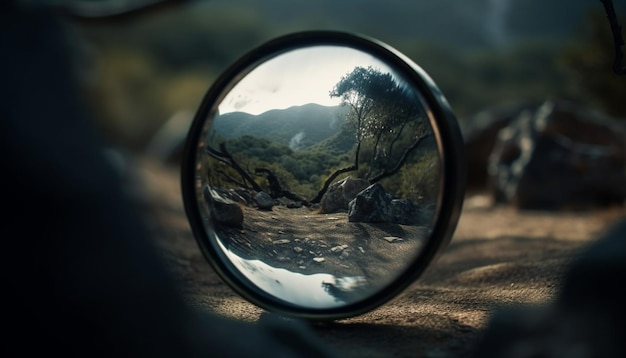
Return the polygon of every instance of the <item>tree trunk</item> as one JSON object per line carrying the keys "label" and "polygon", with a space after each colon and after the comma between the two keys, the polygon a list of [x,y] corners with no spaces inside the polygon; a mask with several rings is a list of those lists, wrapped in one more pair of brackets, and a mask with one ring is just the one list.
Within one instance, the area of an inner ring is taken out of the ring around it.
{"label": "tree trunk", "polygon": [[431,133],[427,133],[417,138],[415,142],[411,146],[405,150],[400,159],[390,171],[386,169],[368,181],[373,184],[385,178],[395,174],[399,171],[406,161],[411,152],[416,149],[424,138],[428,137]]}
{"label": "tree trunk", "polygon": [[324,195],[327,191],[331,183],[341,174],[352,171],[358,170],[358,165],[359,155],[361,144],[360,140],[357,145],[355,156],[355,161],[353,165],[339,169],[334,172],[325,181],[323,186],[314,198],[310,200],[310,203],[319,203]]}

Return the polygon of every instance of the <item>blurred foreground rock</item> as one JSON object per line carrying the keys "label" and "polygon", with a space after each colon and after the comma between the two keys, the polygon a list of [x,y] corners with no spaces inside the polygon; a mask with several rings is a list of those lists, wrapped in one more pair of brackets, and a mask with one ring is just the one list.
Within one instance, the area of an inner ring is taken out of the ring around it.
{"label": "blurred foreground rock", "polygon": [[561,292],[554,303],[541,307],[518,307],[500,311],[492,319],[474,354],[476,358],[507,357],[529,358],[535,357],[626,357],[626,324],[626,311],[624,304],[626,296],[621,284],[626,281],[626,220],[613,227],[605,236],[594,242],[580,258],[569,269]]}
{"label": "blurred foreground rock", "polygon": [[[538,106],[530,106],[525,109],[512,111],[499,119],[495,119],[480,132],[474,132],[466,141],[471,170],[485,172],[487,186],[497,203],[511,203],[521,209],[538,209],[589,208],[623,204],[626,198],[626,126],[618,120],[604,116],[568,102],[554,102],[550,101]],[[494,143],[486,162],[486,168],[475,160],[473,168],[470,159],[484,156],[490,143]]]}

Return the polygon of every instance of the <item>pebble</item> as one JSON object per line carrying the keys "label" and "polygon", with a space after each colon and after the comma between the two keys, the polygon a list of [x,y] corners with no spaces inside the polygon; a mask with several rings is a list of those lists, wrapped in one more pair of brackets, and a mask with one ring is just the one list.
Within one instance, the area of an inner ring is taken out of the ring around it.
{"label": "pebble", "polygon": [[320,263],[325,261],[325,258],[321,257],[314,257],[313,260],[315,262]]}
{"label": "pebble", "polygon": [[348,248],[348,245],[344,245],[346,244],[342,245],[339,245],[331,248],[331,251],[334,252],[340,252]]}
{"label": "pebble", "polygon": [[387,237],[382,238],[390,243],[398,241],[403,241],[403,239],[399,237],[391,236],[387,236]]}
{"label": "pebble", "polygon": [[292,249],[297,253],[300,253],[304,250],[300,247],[297,246]]}
{"label": "pebble", "polygon": [[275,245],[278,245],[290,243],[290,240],[286,239],[281,239],[277,240],[271,242]]}

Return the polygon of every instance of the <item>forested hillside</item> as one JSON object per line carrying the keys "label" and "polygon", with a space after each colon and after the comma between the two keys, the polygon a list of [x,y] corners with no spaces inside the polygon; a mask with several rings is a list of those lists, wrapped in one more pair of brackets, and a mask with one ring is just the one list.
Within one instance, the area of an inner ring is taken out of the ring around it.
{"label": "forested hillside", "polygon": [[328,138],[336,133],[345,120],[346,107],[327,107],[314,104],[308,104],[301,106],[296,106],[283,110],[271,110],[259,115],[253,115],[243,112],[232,112],[221,115],[216,119],[213,129],[220,135],[226,138],[232,138],[247,135],[252,135],[260,137],[271,138],[279,143],[287,146],[293,150],[298,150],[308,147]]}

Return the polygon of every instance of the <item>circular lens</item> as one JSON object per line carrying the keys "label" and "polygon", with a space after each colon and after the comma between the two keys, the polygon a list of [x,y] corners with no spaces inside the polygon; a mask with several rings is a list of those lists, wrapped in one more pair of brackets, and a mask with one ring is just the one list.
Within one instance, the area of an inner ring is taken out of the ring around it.
{"label": "circular lens", "polygon": [[283,37],[267,43],[242,58],[220,77],[207,93],[189,132],[182,174],[182,188],[186,211],[198,243],[208,260],[225,281],[246,299],[266,309],[287,315],[312,319],[338,319],[366,312],[389,300],[416,279],[449,240],[456,225],[462,201],[465,175],[461,136],[453,113],[432,80],[416,65],[388,46],[365,37],[335,32],[306,32]]}

